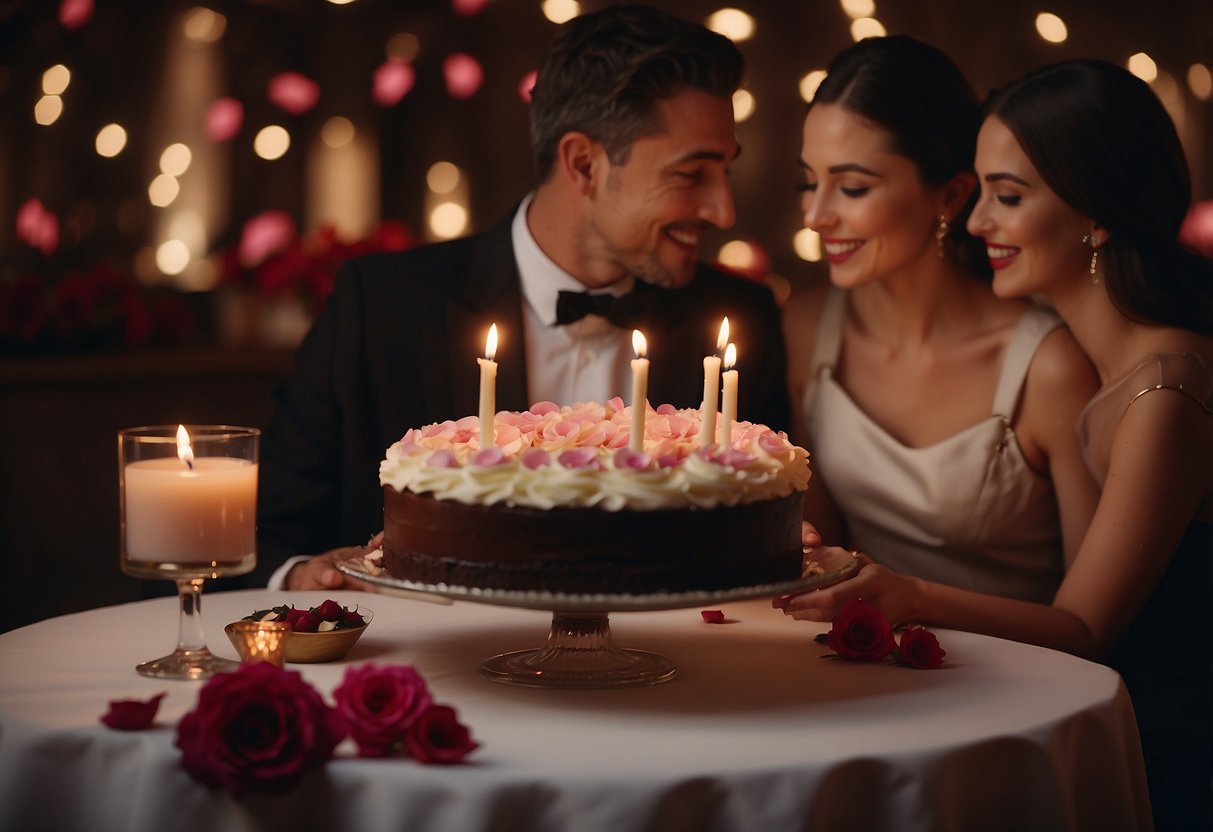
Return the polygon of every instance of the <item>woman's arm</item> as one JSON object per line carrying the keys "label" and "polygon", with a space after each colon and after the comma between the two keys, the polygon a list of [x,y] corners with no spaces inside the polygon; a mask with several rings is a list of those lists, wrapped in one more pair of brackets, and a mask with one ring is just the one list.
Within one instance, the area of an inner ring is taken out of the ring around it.
{"label": "woman's arm", "polygon": [[1194,401],[1175,391],[1161,390],[1140,397],[1126,412],[1113,436],[1108,478],[1095,516],[1052,605],[1043,605],[967,591],[900,575],[880,565],[867,563],[854,578],[833,586],[781,600],[778,604],[791,616],[808,620],[831,620],[835,609],[859,596],[874,604],[895,624],[911,622],[971,631],[1036,644],[1091,658],[1103,658],[1121,636],[1159,582],[1183,534],[1213,490],[1213,421]]}

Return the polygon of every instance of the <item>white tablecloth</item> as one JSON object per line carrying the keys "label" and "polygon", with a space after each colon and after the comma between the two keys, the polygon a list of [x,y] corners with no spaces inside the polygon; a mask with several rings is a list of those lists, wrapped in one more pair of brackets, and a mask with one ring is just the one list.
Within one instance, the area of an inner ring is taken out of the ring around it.
{"label": "white tablecloth", "polygon": [[[697,609],[612,614],[612,630],[621,645],[660,652],[680,665],[674,681],[654,687],[566,691],[513,687],[483,679],[475,667],[491,654],[541,645],[551,614],[462,602],[446,605],[342,591],[331,595],[345,605],[361,603],[375,611],[372,626],[341,664],[295,665],[327,700],[349,663],[412,663],[427,678],[436,700],[454,706],[482,745],[463,766],[423,766],[407,759],[359,760],[348,740],[336,758],[286,796],[251,795],[238,800],[194,782],[182,769],[173,742],[178,718],[193,708],[202,683],[140,678],[133,665],[168,652],[176,638],[176,598],[159,599],[54,618],[0,636],[0,830],[176,831],[262,829],[367,831],[563,830],[952,830],[1149,829],[1149,806],[1132,708],[1117,674],[1101,666],[1045,649],[960,632],[937,631],[948,654],[943,670],[929,671],[821,658],[829,651],[812,640],[822,626],[788,620],[764,599],[722,605],[731,623],[705,624]],[[204,594],[203,617],[212,651],[236,658],[221,629],[226,622],[277,603],[318,604],[327,594],[254,591]],[[98,722],[110,699],[148,697],[167,690],[154,730],[122,733]]]}

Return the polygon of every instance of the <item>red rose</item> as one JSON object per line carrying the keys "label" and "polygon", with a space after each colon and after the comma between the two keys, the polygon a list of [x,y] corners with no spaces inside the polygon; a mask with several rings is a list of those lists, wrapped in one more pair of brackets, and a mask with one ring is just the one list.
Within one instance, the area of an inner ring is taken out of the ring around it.
{"label": "red rose", "polygon": [[945,652],[940,645],[935,635],[922,627],[909,627],[902,632],[899,648],[895,656],[897,663],[909,667],[919,669],[935,669],[941,667]]}
{"label": "red rose", "polygon": [[410,726],[431,703],[431,696],[423,678],[412,666],[364,664],[347,668],[341,684],[334,691],[334,699],[351,735],[359,746],[359,755],[365,757],[383,757],[392,755],[401,745]]}
{"label": "red rose", "polygon": [[161,693],[146,701],[138,700],[114,700],[109,702],[109,711],[101,717],[101,722],[111,728],[122,730],[143,730],[148,728],[152,725],[161,701],[166,694]]}
{"label": "red rose", "polygon": [[468,728],[458,721],[456,710],[446,705],[431,705],[411,723],[405,738],[406,747],[413,757],[423,763],[452,764],[462,762],[465,756],[478,747],[479,743],[472,739]]}
{"label": "red rose", "polygon": [[881,660],[896,648],[892,627],[887,620],[874,606],[862,600],[854,600],[846,604],[835,619],[827,639],[829,647],[843,658],[858,660]]}
{"label": "red rose", "polygon": [[285,670],[263,662],[241,666],[236,672],[213,675],[200,692],[195,709],[181,718],[175,745],[182,750],[182,765],[193,777],[210,786],[222,786],[236,795],[252,791],[285,791],[294,786],[307,770],[324,765],[345,733],[340,716],[322,700],[319,694],[298,672]]}

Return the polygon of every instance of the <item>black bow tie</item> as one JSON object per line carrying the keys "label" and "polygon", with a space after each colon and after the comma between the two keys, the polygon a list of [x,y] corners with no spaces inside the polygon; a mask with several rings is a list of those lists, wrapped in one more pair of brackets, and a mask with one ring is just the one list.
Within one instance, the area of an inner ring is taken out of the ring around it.
{"label": "black bow tie", "polygon": [[650,320],[657,301],[653,292],[633,292],[619,297],[606,293],[575,292],[562,290],[558,292],[556,311],[556,325],[571,324],[590,314],[601,316],[620,328],[628,329]]}

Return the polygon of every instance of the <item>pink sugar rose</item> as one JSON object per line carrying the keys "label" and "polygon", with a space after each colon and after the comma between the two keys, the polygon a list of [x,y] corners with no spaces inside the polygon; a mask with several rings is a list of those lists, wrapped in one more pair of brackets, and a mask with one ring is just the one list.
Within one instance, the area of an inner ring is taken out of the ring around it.
{"label": "pink sugar rose", "polygon": [[520,460],[525,467],[532,470],[549,465],[551,461],[551,456],[547,451],[541,448],[530,448],[522,453]]}
{"label": "pink sugar rose", "polygon": [[772,455],[779,455],[787,452],[791,446],[785,434],[772,431],[767,429],[757,437],[757,443],[762,450]]}
{"label": "pink sugar rose", "polygon": [[660,468],[669,468],[676,467],[683,464],[685,458],[681,456],[672,454],[668,454],[657,457],[657,463]]}
{"label": "pink sugar rose", "polygon": [[445,449],[435,451],[426,461],[425,466],[435,468],[455,468],[459,467],[458,463],[452,451]]}
{"label": "pink sugar rose", "polygon": [[613,459],[614,467],[618,469],[644,470],[651,466],[653,459],[650,455],[639,451],[634,451],[626,447],[618,450],[614,455]]}
{"label": "pink sugar rose", "polygon": [[584,423],[577,440],[579,446],[607,446],[619,436],[619,426],[611,422]]}
{"label": "pink sugar rose", "polygon": [[543,445],[549,449],[568,448],[575,447],[577,438],[581,430],[580,424],[575,421],[566,418],[559,421],[546,423],[538,434],[542,439]]}
{"label": "pink sugar rose", "polygon": [[[620,396],[615,396],[603,404],[606,411],[616,413],[623,411],[625,407],[625,404]],[[602,418],[606,418],[607,414],[603,414]]]}
{"label": "pink sugar rose", "polygon": [[148,700],[113,700],[109,702],[109,711],[100,718],[101,722],[111,728],[119,730],[143,730],[149,728],[153,723],[160,704],[166,693],[161,692]]}
{"label": "pink sugar rose", "polygon": [[497,422],[495,426],[494,444],[503,451],[506,456],[516,456],[529,442],[529,437],[524,437],[523,433],[516,426],[506,425]]}
{"label": "pink sugar rose", "polygon": [[421,763],[448,764],[460,763],[467,755],[478,747],[479,743],[472,739],[468,728],[459,722],[456,711],[449,706],[432,704],[411,723],[405,738],[405,744],[410,754]]}
{"label": "pink sugar rose", "polygon": [[346,733],[341,715],[327,706],[313,687],[297,671],[286,671],[267,662],[240,666],[235,672],[215,674],[201,689],[195,709],[184,716],[178,726],[175,744],[182,751],[182,765],[191,776],[207,785],[223,787],[235,795],[256,791],[281,792],[291,789],[310,769],[324,765]]}
{"label": "pink sugar rose", "polygon": [[655,412],[660,415],[669,415],[677,413],[677,409],[671,404],[667,403],[663,403],[656,408]]}
{"label": "pink sugar rose", "polygon": [[543,416],[552,413],[559,413],[560,409],[558,405],[550,401],[544,401],[535,403],[530,407],[528,412],[538,416]]}
{"label": "pink sugar rose", "polygon": [[378,665],[368,664],[347,667],[341,684],[333,691],[337,708],[359,749],[361,757],[387,757],[400,750],[410,727],[431,704],[431,696],[425,681],[412,665]]}
{"label": "pink sugar rose", "polygon": [[715,458],[718,463],[734,469],[742,468],[750,464],[756,458],[747,452],[732,449],[728,449]]}
{"label": "pink sugar rose", "polygon": [[493,446],[488,448],[480,450],[473,456],[471,461],[475,465],[482,467],[489,467],[502,464],[507,461],[507,457],[500,447]]}
{"label": "pink sugar rose", "polygon": [[596,449],[590,448],[575,448],[575,449],[564,451],[558,456],[557,461],[563,466],[567,468],[580,468],[592,466],[598,467],[598,453]]}

